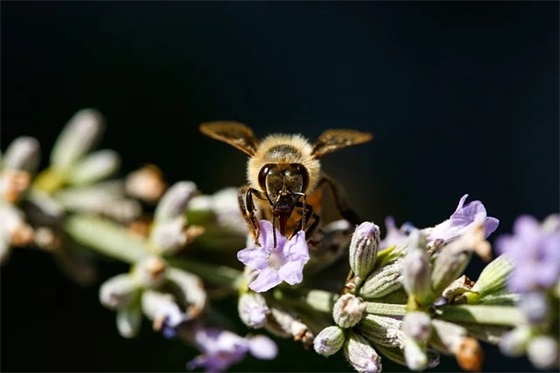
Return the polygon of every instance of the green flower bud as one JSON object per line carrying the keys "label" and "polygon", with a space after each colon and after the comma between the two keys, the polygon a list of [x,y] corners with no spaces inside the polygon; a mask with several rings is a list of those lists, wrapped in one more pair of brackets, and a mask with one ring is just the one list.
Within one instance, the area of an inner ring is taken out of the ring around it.
{"label": "green flower bud", "polygon": [[315,338],[313,344],[315,351],[319,354],[325,356],[329,356],[334,354],[340,350],[344,344],[345,338],[344,330],[337,326],[329,326],[322,330]]}
{"label": "green flower bud", "polygon": [[142,260],[136,264],[132,273],[133,276],[137,282],[141,286],[145,288],[155,288],[159,286],[164,282],[165,278],[165,273],[167,269],[167,263],[161,258],[157,256],[153,256]]}
{"label": "green flower bud", "polygon": [[414,298],[418,303],[423,304],[430,302],[433,297],[431,289],[431,268],[428,256],[424,248],[419,247],[420,233],[417,229],[409,235],[410,246],[404,260],[403,279],[403,285],[408,294],[414,297]]}
{"label": "green flower bud", "polygon": [[142,312],[140,306],[136,304],[129,306],[117,311],[116,319],[116,323],[119,334],[123,337],[128,338],[132,338],[136,336],[140,330],[142,319]]}
{"label": "green flower bud", "polygon": [[480,223],[464,234],[458,239],[444,246],[439,252],[433,264],[432,281],[432,287],[435,294],[438,295],[452,283],[456,279],[461,275],[468,264],[473,252],[482,251],[481,247],[489,245],[484,238],[484,225]]}
{"label": "green flower bud", "polygon": [[431,321],[431,317],[424,312],[417,311],[413,311],[406,314],[403,319],[403,329],[404,333],[415,341],[419,343],[426,344],[431,335],[432,330]]}
{"label": "green flower bud", "polygon": [[175,285],[177,289],[176,293],[181,302],[188,305],[187,310],[187,316],[190,318],[195,318],[199,316],[201,312],[206,308],[207,296],[204,286],[203,281],[197,276],[179,269],[170,267],[166,270],[164,274],[168,281]]}
{"label": "green flower bud", "polygon": [[375,315],[376,314],[366,314],[355,328],[356,330],[373,344],[389,347],[397,347],[402,348],[404,341],[404,334],[402,330],[402,321],[391,317]]}
{"label": "green flower bud", "polygon": [[99,298],[101,303],[105,306],[112,309],[122,309],[129,305],[134,299],[138,295],[140,287],[138,282],[134,277],[129,274],[120,274],[109,279],[102,284],[99,291]]}
{"label": "green flower bud", "polygon": [[488,296],[500,294],[506,287],[507,283],[507,278],[513,267],[511,260],[504,255],[500,255],[488,264],[483,270],[471,290],[472,292],[467,295],[468,303],[475,303],[480,299],[482,299]]}
{"label": "green flower bud", "polygon": [[404,258],[399,258],[373,271],[365,280],[359,289],[358,294],[365,299],[373,299],[382,297],[402,287],[402,274],[404,267]]}
{"label": "green flower bud", "polygon": [[51,153],[51,163],[54,168],[65,171],[69,169],[72,165],[92,148],[100,137],[104,129],[103,119],[100,113],[91,109],[85,109],[76,113],[70,120],[59,135]]}
{"label": "green flower bud", "polygon": [[356,371],[360,373],[376,373],[382,371],[381,358],[369,342],[359,334],[352,332],[351,331],[344,345],[344,353],[346,358]]}
{"label": "green flower bud", "polygon": [[169,188],[162,197],[159,202],[154,213],[154,218],[156,222],[163,221],[168,221],[178,217],[183,216],[186,212],[186,206],[195,194],[197,189],[195,184],[193,182],[183,181],[176,183]]}
{"label": "green flower bud", "polygon": [[40,158],[40,148],[39,143],[35,138],[29,137],[18,137],[9,145],[2,159],[3,167],[6,169],[19,170],[28,172],[32,174],[35,172],[39,164]]}
{"label": "green flower bud", "polygon": [[368,222],[364,222],[356,228],[352,237],[349,250],[349,256],[350,266],[355,276],[364,279],[372,269],[375,263],[378,248],[380,240],[380,233],[378,225]]}
{"label": "green flower bud", "polygon": [[92,153],[80,160],[71,168],[67,178],[69,183],[77,185],[87,185],[103,179],[111,175],[119,169],[121,161],[119,156],[115,151],[109,150],[102,150]]}
{"label": "green flower bud", "polygon": [[348,293],[341,296],[335,303],[333,307],[333,318],[336,324],[343,328],[350,328],[357,324],[361,319],[366,308],[367,304],[353,294]]}
{"label": "green flower bud", "polygon": [[425,370],[428,366],[428,362],[429,362],[427,354],[425,350],[424,344],[418,342],[409,336],[405,337],[404,351],[404,355],[407,367],[412,370],[417,371]]}

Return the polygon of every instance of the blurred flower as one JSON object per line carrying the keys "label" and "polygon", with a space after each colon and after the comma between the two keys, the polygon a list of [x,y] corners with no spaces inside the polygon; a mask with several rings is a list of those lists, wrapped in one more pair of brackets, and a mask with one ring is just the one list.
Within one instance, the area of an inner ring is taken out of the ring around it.
{"label": "blurred flower", "polygon": [[131,173],[126,177],[125,184],[125,190],[130,195],[150,203],[154,203],[158,201],[165,191],[167,187],[160,169],[154,165],[147,165]]}
{"label": "blurred flower", "polygon": [[236,334],[226,330],[215,328],[198,327],[195,331],[195,341],[202,354],[196,357],[187,364],[187,369],[194,369],[198,367],[204,367],[207,372],[221,372],[226,370],[233,364],[240,362],[246,355],[248,351],[254,356],[258,358],[267,360],[276,358],[277,352],[277,347],[275,343],[267,337],[263,336],[259,336],[244,338]]}
{"label": "blurred flower", "polygon": [[472,225],[478,222],[483,222],[484,226],[484,238],[486,238],[498,228],[499,220],[493,217],[488,217],[484,205],[479,201],[473,201],[465,205],[464,204],[469,194],[465,194],[460,200],[456,210],[449,219],[439,224],[432,228],[428,228],[423,231],[427,234],[429,242],[432,243],[438,239],[448,242],[462,235],[472,227]]}
{"label": "blurred flower", "polygon": [[536,290],[550,288],[558,282],[560,274],[560,218],[557,214],[551,216],[542,225],[532,216],[524,215],[516,219],[513,229],[514,234],[500,236],[496,241],[497,251],[510,257],[515,263],[508,283],[511,290],[517,292],[530,292]]}
{"label": "blurred flower", "polygon": [[265,299],[260,294],[251,292],[241,295],[238,302],[238,310],[240,318],[248,326],[254,328],[259,328],[265,325],[266,318],[270,311],[266,304]]}
{"label": "blurred flower", "polygon": [[388,216],[385,220],[386,234],[383,240],[380,241],[379,248],[382,249],[387,248],[401,243],[405,241],[408,235],[410,225],[406,224],[401,227],[400,229],[396,227],[395,221],[392,216]]}
{"label": "blurred flower", "polygon": [[303,268],[309,259],[309,254],[304,231],[300,231],[289,240],[283,236],[276,229],[277,244],[274,248],[274,238],[273,227],[271,223],[262,219],[259,223],[260,227],[260,232],[259,239],[260,247],[254,248],[247,248],[238,252],[237,257],[242,263],[258,272],[258,276],[249,284],[249,288],[256,292],[264,292],[276,286],[284,281],[291,285],[293,285],[301,282],[303,278]]}

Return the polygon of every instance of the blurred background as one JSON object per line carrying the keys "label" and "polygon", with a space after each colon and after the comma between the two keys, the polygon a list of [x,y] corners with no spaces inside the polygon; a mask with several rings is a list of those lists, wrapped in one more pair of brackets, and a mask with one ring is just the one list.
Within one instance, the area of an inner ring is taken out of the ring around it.
{"label": "blurred background", "polygon": [[[375,141],[325,157],[324,169],[343,182],[357,211],[382,226],[384,217],[393,214],[398,224],[408,221],[419,227],[431,226],[448,218],[465,192],[484,203],[490,215],[502,220],[491,240],[510,231],[515,217],[528,212],[540,219],[559,210],[559,2],[83,2],[1,2],[2,103],[1,149],[19,135],[35,136],[41,142],[44,166],[54,140],[65,123],[79,108],[96,107],[106,118],[107,128],[101,147],[117,150],[123,156],[123,174],[150,162],[160,166],[168,181],[193,180],[205,194],[245,182],[245,154],[199,134],[199,122],[224,119],[245,122],[261,137],[273,132],[300,132],[312,140],[327,128],[351,128],[375,133]],[[140,337],[128,341],[117,334],[113,313],[98,304],[97,284],[85,289],[67,279],[45,253],[17,250],[1,271],[1,362],[3,371],[181,371],[196,351],[152,332],[146,321]],[[249,358],[232,371],[351,371],[341,355],[325,359],[293,342],[281,342],[279,359],[271,363]],[[526,359],[506,359],[493,347],[488,347],[484,371],[532,371]],[[101,280],[126,269],[124,265],[103,263]],[[436,371],[455,371],[459,369],[450,357]],[[475,279],[481,265],[475,261],[469,270]],[[385,370],[404,370],[386,363]]]}

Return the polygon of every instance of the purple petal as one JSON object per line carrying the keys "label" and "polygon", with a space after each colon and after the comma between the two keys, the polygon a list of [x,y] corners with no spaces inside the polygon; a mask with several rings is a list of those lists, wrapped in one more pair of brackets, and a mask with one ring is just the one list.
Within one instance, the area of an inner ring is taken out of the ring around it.
{"label": "purple petal", "polygon": [[523,236],[527,238],[530,237],[534,237],[539,235],[540,228],[539,223],[533,216],[527,215],[523,215],[518,217],[514,223],[513,230],[516,235]]}
{"label": "purple petal", "polygon": [[249,288],[254,291],[259,293],[264,292],[276,286],[282,282],[277,272],[269,268],[264,268],[259,274],[256,279],[249,284]]}
{"label": "purple petal", "polygon": [[282,250],[285,257],[290,261],[299,260],[303,260],[305,264],[310,258],[309,255],[308,246],[306,241],[305,232],[301,231],[294,236],[289,240]]}
{"label": "purple petal", "polygon": [[496,218],[492,217],[488,217],[485,221],[484,223],[485,231],[485,238],[489,238],[487,237],[496,230],[499,224],[499,220]]}
{"label": "purple petal", "polygon": [[300,261],[295,261],[293,262],[289,262],[284,265],[278,270],[278,274],[279,278],[291,285],[293,285],[301,282],[303,278],[303,271],[304,263]]}
{"label": "purple petal", "polygon": [[272,223],[266,220],[260,220],[259,223],[260,229],[259,238],[259,242],[263,250],[268,251],[274,248],[274,230],[276,233],[277,247],[282,248],[286,244],[287,240],[276,228],[273,228]]}
{"label": "purple petal", "polygon": [[455,211],[457,212],[458,211],[463,208],[463,206],[465,202],[468,197],[468,194],[466,194],[462,196]]}
{"label": "purple petal", "polygon": [[237,255],[238,260],[248,267],[255,269],[263,269],[268,267],[268,261],[267,263],[268,254],[266,251],[260,248],[247,248],[238,252]]}
{"label": "purple petal", "polygon": [[276,357],[278,352],[278,348],[275,342],[271,339],[266,336],[262,335],[258,335],[248,338],[249,346],[249,350],[252,355],[259,359],[266,360],[271,360]]}

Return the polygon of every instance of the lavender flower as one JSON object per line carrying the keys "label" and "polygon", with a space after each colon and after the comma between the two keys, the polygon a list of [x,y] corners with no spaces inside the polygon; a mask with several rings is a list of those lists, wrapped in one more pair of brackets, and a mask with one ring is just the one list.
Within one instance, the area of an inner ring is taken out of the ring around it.
{"label": "lavender flower", "polygon": [[473,201],[465,205],[464,204],[469,194],[465,194],[460,200],[456,210],[449,219],[432,228],[428,228],[424,230],[427,235],[429,242],[433,243],[436,239],[440,239],[446,242],[453,240],[467,232],[476,222],[483,221],[485,230],[484,237],[485,239],[498,228],[499,220],[493,217],[488,217],[484,205],[479,201]]}
{"label": "lavender flower", "polygon": [[408,236],[407,232],[408,225],[403,225],[400,229],[396,226],[394,218],[391,215],[385,218],[386,234],[384,239],[380,243],[379,248],[382,249],[390,247],[404,242]]}
{"label": "lavender flower", "polygon": [[206,372],[219,372],[224,371],[231,365],[240,362],[249,351],[254,356],[258,358],[267,360],[276,358],[277,352],[277,346],[272,340],[265,336],[257,336],[245,338],[229,331],[216,328],[206,328],[200,327],[196,329],[194,338],[198,347],[203,353],[196,357],[187,364],[187,369],[194,369],[198,367],[205,367]]}
{"label": "lavender flower", "polygon": [[283,236],[276,229],[277,247],[274,246],[273,227],[271,223],[262,219],[259,223],[260,227],[260,232],[259,239],[260,247],[242,249],[237,255],[238,259],[244,264],[258,273],[257,277],[249,284],[249,288],[256,292],[264,292],[276,286],[284,281],[291,285],[293,285],[301,282],[303,278],[303,267],[310,258],[304,230],[299,232],[289,240]]}
{"label": "lavender flower", "polygon": [[512,258],[515,264],[509,279],[508,285],[513,292],[529,292],[543,288],[550,288],[558,282],[560,274],[560,224],[549,224],[549,227],[541,224],[532,216],[525,215],[520,217],[514,222],[513,235],[503,235],[497,239],[496,246],[498,253],[505,254]]}

